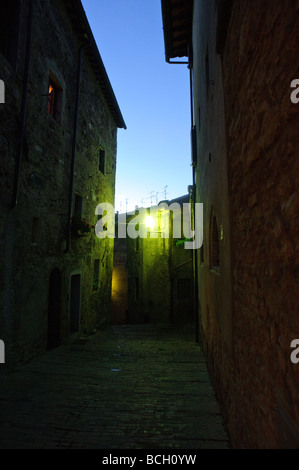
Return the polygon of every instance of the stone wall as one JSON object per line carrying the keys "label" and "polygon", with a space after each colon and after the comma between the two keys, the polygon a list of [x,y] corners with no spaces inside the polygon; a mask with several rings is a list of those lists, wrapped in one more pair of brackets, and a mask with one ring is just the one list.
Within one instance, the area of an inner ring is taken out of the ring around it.
{"label": "stone wall", "polygon": [[[226,123],[228,141],[231,220],[233,225],[232,244],[234,248],[233,262],[234,336],[235,406],[231,405],[229,425],[235,443],[245,446],[271,447],[293,445],[278,436],[294,428],[299,447],[299,404],[298,399],[299,369],[290,362],[290,342],[298,337],[299,323],[296,308],[298,297],[298,229],[299,205],[298,182],[298,142],[299,108],[290,101],[290,82],[299,76],[298,63],[298,6],[292,0],[267,2],[263,1],[254,2],[254,9],[245,1],[235,1],[223,62]],[[239,433],[245,426],[249,433]],[[239,406],[245,411],[240,415]],[[279,419],[282,414],[286,420]]]}
{"label": "stone wall", "polygon": [[[1,337],[6,343],[8,365],[26,359],[47,348],[50,284],[51,273],[55,272],[60,280],[61,295],[54,310],[59,311],[58,342],[66,341],[70,336],[70,322],[72,297],[80,287],[79,311],[79,333],[90,334],[108,319],[110,305],[113,255],[113,240],[99,240],[93,230],[84,237],[71,237],[70,248],[66,254],[69,195],[77,77],[78,52],[82,44],[69,13],[64,6],[64,2],[48,1],[34,3],[32,42],[28,91],[28,104],[17,206],[12,210],[12,196],[18,138],[26,37],[26,22],[27,2],[21,2],[20,40],[15,70],[0,53],[1,77],[6,83],[6,104],[0,106],[1,133],[0,139],[1,165],[1,182],[0,247],[3,254],[0,269],[0,317]],[[114,204],[117,126],[112,116],[96,76],[85,51],[82,57],[81,95],[75,165],[73,204],[74,209],[76,196],[82,196],[82,217],[92,226],[98,221],[95,211],[97,204],[104,202]],[[61,90],[61,112],[58,123],[48,112],[48,90],[50,77],[58,83]],[[106,162],[105,175],[99,169],[100,146],[105,150]],[[74,275],[81,276],[80,284],[74,285],[71,293],[71,280]],[[95,260],[99,271],[95,277]]]}
{"label": "stone wall", "polygon": [[[293,0],[269,2],[265,0],[258,1],[234,0],[233,5],[226,40],[222,45],[223,58],[216,53],[217,17],[217,4],[197,0],[195,4],[193,27],[194,69],[194,96],[198,142],[197,199],[205,204],[204,250],[198,254],[202,338],[211,373],[223,410],[232,444],[236,448],[270,448],[299,447],[299,409],[298,394],[299,368],[290,361],[291,341],[298,337],[299,326],[297,313],[298,295],[298,153],[297,149],[298,105],[290,103],[291,81],[299,76],[297,61],[298,45],[298,8]],[[213,266],[213,250],[217,240],[219,249],[219,266]],[[213,214],[217,220],[218,240],[213,239]]]}
{"label": "stone wall", "polygon": [[[192,250],[185,250],[184,245],[176,246],[178,239],[174,238],[173,227],[173,213],[166,208],[162,211],[158,211],[157,207],[152,207],[151,212],[154,222],[153,227],[147,230],[147,238],[132,239],[128,238],[128,281],[129,302],[128,319],[130,323],[140,322],[185,324],[194,321],[193,273]],[[176,200],[167,203],[168,208],[176,201],[180,217],[182,208]],[[188,204],[189,196],[177,199]]]}

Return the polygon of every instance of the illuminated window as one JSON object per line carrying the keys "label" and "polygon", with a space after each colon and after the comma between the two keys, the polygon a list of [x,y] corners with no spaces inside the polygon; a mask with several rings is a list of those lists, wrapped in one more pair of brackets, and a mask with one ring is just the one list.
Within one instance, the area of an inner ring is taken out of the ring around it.
{"label": "illuminated window", "polygon": [[62,89],[56,80],[50,78],[49,82],[48,95],[48,113],[54,118],[56,122],[60,123],[61,121],[62,98]]}
{"label": "illuminated window", "polygon": [[99,169],[102,174],[105,174],[105,159],[106,161],[105,154],[105,149],[104,151],[103,147],[100,147],[99,160]]}

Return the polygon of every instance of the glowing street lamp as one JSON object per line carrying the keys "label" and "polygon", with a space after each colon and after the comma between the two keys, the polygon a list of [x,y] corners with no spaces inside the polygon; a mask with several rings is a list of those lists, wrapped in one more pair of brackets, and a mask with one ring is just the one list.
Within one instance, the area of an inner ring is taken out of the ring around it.
{"label": "glowing street lamp", "polygon": [[153,217],[149,216],[147,216],[146,219],[146,228],[151,229],[153,229],[154,225],[154,221]]}

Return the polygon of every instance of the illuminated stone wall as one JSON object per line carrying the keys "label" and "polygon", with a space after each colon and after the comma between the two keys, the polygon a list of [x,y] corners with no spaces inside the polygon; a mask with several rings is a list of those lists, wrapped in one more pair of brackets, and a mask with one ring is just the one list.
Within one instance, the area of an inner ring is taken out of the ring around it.
{"label": "illuminated stone wall", "polygon": [[[176,246],[178,239],[174,239],[172,227],[172,214],[167,211],[161,213],[160,222],[156,223],[148,232],[147,238],[132,239],[128,238],[128,274],[129,300],[128,319],[129,323],[169,323],[184,324],[194,322],[193,271],[192,250],[185,250],[183,245]],[[184,198],[179,198],[180,202],[189,203],[189,195]],[[169,237],[163,237],[169,230]],[[173,199],[169,205],[177,201]]]}
{"label": "illuminated stone wall", "polygon": [[[59,324],[56,329],[58,344],[69,339],[72,303],[77,303],[78,327],[80,334],[89,334],[106,322],[109,315],[110,307],[113,253],[113,240],[99,240],[92,229],[84,238],[72,235],[69,252],[65,253],[66,243],[72,148],[73,144],[78,55],[79,49],[86,40],[79,37],[69,13],[63,7],[64,2],[51,1],[34,2],[33,30],[28,91],[28,107],[19,186],[18,205],[12,210],[13,188],[19,128],[26,35],[26,2],[22,2],[18,57],[15,69],[4,56],[0,53],[1,77],[6,85],[6,104],[0,106],[0,119],[1,123],[0,140],[1,165],[0,176],[0,246],[1,252],[0,279],[0,338],[6,342],[6,357],[8,365],[26,359],[47,348],[48,340],[48,316],[57,314]],[[96,205],[103,202],[114,203],[117,127],[85,50],[82,61],[81,95],[76,153],[73,205],[78,195],[81,199],[82,217],[92,226],[99,220],[95,214]],[[53,77],[62,91],[59,123],[48,112],[48,97],[49,77]],[[106,158],[105,175],[99,169],[99,156],[100,146],[104,148]]]}

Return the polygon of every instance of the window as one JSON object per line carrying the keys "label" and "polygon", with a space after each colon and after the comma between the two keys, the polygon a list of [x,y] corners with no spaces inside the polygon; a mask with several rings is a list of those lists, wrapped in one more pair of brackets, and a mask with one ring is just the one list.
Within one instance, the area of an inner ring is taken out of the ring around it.
{"label": "window", "polygon": [[19,32],[20,6],[19,0],[1,0],[0,5],[0,51],[14,68],[16,64],[18,44]]}
{"label": "window", "polygon": [[33,219],[32,226],[32,243],[33,245],[37,245],[38,241],[39,222],[39,218],[34,217]]}
{"label": "window", "polygon": [[206,92],[208,95],[210,83],[210,71],[209,54],[207,49],[207,52],[205,62],[206,81]]}
{"label": "window", "polygon": [[204,246],[203,243],[200,249],[200,264],[203,265],[204,263]]}
{"label": "window", "polygon": [[62,105],[62,89],[61,87],[55,78],[54,79],[52,74],[51,73],[49,81],[48,94],[48,113],[54,118],[56,122],[60,123],[61,121]]}
{"label": "window", "polygon": [[192,288],[191,279],[183,279],[183,278],[177,280],[177,292],[178,300],[183,300],[190,299],[190,298],[192,294]]}
{"label": "window", "polygon": [[139,302],[140,296],[139,278],[136,277],[135,280],[135,298],[137,302]]}
{"label": "window", "polygon": [[99,278],[100,260],[98,259],[94,261],[94,272],[93,287],[93,291],[98,291],[99,287]]}
{"label": "window", "polygon": [[80,195],[76,195],[75,198],[74,215],[76,217],[81,218],[82,216],[82,203],[83,205],[82,197]]}
{"label": "window", "polygon": [[216,216],[213,216],[211,231],[211,268],[214,269],[219,269],[220,265],[220,257],[219,238],[219,234],[217,221]]}
{"label": "window", "polygon": [[102,174],[105,174],[105,159],[106,161],[105,154],[105,149],[104,151],[103,147],[100,147],[99,160],[99,169]]}

